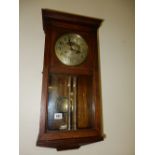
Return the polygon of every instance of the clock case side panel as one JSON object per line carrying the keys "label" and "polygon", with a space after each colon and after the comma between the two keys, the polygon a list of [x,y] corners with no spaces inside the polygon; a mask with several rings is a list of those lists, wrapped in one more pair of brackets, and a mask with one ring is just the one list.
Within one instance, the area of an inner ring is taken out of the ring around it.
{"label": "clock case side panel", "polygon": [[95,128],[97,131],[99,136],[104,138],[103,124],[102,121],[103,123],[102,117],[103,119],[102,107],[102,103],[101,90],[102,92],[101,87],[101,83],[100,66],[100,60],[99,62],[100,58],[99,51],[98,46],[99,48],[98,35],[98,30],[97,30],[94,37],[96,38],[94,44],[94,50],[96,54],[95,55],[94,59],[93,76],[93,90],[94,102],[96,110],[95,111]]}
{"label": "clock case side panel", "polygon": [[40,138],[44,133],[46,133],[46,126],[47,112],[47,108],[48,92],[48,86],[49,70],[49,55],[50,47],[50,43],[49,43],[51,39],[50,36],[45,33],[45,39],[44,54],[43,66],[42,77],[42,85],[41,100],[40,116],[40,125],[39,129],[38,142]]}

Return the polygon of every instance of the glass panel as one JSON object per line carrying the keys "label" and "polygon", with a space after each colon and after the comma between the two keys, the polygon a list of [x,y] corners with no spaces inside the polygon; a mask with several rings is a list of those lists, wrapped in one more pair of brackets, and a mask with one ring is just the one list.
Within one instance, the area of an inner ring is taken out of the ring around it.
{"label": "glass panel", "polygon": [[74,76],[57,74],[53,74],[49,76],[48,97],[48,116],[47,126],[48,130],[73,130],[85,128],[90,128],[92,125],[92,117],[91,115],[92,109],[91,96],[92,98],[91,91],[91,83],[92,81],[90,76]]}
{"label": "glass panel", "polygon": [[78,129],[87,128],[91,128],[93,125],[93,121],[92,104],[92,80],[91,76],[81,76],[78,78],[77,93],[77,127]]}

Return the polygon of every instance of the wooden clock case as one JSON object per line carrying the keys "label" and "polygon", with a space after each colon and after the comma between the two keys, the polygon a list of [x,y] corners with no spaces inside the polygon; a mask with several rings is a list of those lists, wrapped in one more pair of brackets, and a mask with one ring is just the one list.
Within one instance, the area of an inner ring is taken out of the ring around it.
{"label": "wooden clock case", "polygon": [[[98,29],[102,21],[101,19],[92,18],[60,12],[46,9],[42,9],[42,13],[43,27],[45,34],[45,45],[44,58],[43,73],[42,90],[41,105],[40,124],[40,128],[37,143],[38,146],[43,146],[55,148],[58,150],[71,149],[78,148],[83,145],[99,141],[102,141],[104,137],[102,125],[102,110],[100,88],[100,77],[99,64],[98,41]],[[66,88],[63,85],[67,76],[76,76],[78,80],[77,95],[77,109],[76,113],[77,117],[77,126],[76,130],[54,130],[48,123],[48,101],[49,97],[48,88],[51,83],[51,81],[55,79],[56,76],[56,84],[59,87]],[[75,66],[67,66],[60,62],[56,56],[54,49],[56,40],[62,35],[68,33],[73,33],[80,34],[86,41],[88,45],[88,54],[86,60],[82,64]],[[86,93],[86,97],[81,97]]]}

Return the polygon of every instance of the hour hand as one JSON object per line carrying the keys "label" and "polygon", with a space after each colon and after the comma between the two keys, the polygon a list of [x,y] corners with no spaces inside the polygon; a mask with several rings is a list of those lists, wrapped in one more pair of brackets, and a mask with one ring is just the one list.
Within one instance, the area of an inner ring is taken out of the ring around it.
{"label": "hour hand", "polygon": [[76,54],[79,54],[81,52],[78,50],[76,50]]}
{"label": "hour hand", "polygon": [[72,46],[71,41],[69,36],[68,38],[68,44],[71,48]]}

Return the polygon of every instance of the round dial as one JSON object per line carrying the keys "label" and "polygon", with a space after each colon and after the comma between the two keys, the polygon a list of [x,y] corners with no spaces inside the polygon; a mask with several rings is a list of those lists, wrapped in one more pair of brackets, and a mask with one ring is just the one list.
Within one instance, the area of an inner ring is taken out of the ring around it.
{"label": "round dial", "polygon": [[56,42],[55,47],[55,52],[57,57],[62,63],[66,65],[73,66],[78,65],[85,61],[86,58],[88,53],[88,46],[86,42],[83,37],[78,34],[72,33],[68,33],[59,37]]}

